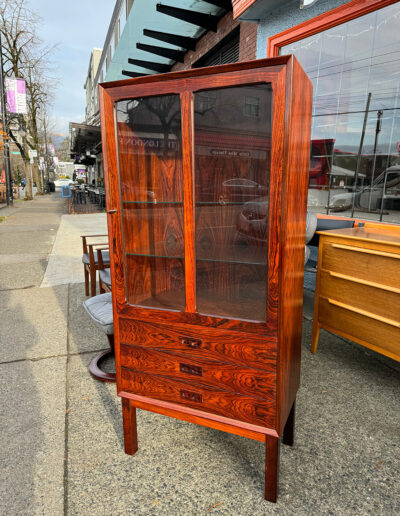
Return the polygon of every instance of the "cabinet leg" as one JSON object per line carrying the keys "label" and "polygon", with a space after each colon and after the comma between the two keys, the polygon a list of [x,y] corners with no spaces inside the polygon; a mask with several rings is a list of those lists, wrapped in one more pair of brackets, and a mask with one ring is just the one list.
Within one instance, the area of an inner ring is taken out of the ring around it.
{"label": "cabinet leg", "polygon": [[293,404],[286,423],[283,432],[282,442],[286,445],[293,446],[294,442],[295,420],[295,401]]}
{"label": "cabinet leg", "polygon": [[280,449],[279,451],[280,442],[279,438],[266,435],[266,452],[265,475],[265,500],[276,503],[277,499],[278,486],[279,468],[279,457]]}
{"label": "cabinet leg", "polygon": [[312,335],[312,340],[311,351],[314,355],[316,353],[318,344],[320,329],[320,327],[317,321],[314,321]]}
{"label": "cabinet leg", "polygon": [[138,449],[137,432],[136,409],[135,407],[131,406],[130,400],[122,397],[123,426],[124,430],[124,441],[125,453],[130,455],[134,455]]}

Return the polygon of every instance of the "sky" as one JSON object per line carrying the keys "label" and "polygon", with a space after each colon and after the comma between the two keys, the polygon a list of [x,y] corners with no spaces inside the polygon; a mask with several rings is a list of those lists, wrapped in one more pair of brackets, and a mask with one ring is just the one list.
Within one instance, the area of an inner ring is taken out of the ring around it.
{"label": "sky", "polygon": [[86,100],[84,86],[87,75],[91,51],[94,46],[102,49],[115,4],[115,0],[70,0],[66,1],[54,0],[28,0],[26,5],[43,19],[38,27],[38,34],[46,45],[58,44],[52,55],[52,60],[55,64],[55,74],[59,79],[53,92],[55,98],[52,106],[49,111],[50,117],[55,133],[67,136],[69,132],[69,122],[84,122]]}

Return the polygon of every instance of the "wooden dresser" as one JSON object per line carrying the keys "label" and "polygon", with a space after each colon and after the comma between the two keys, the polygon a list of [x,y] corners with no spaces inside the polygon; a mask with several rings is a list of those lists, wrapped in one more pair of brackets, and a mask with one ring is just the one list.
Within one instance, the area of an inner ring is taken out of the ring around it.
{"label": "wooden dresser", "polygon": [[400,232],[395,230],[366,227],[320,232],[318,266],[314,312],[314,318],[311,350],[314,354],[317,349],[320,327],[347,338],[398,361],[400,360]]}
{"label": "wooden dresser", "polygon": [[300,378],[300,362],[304,253],[311,114],[311,84],[294,57],[284,57],[138,78],[101,85],[100,91],[114,315],[117,390],[122,399],[126,453],[133,454],[137,451],[136,408],[144,409],[265,442],[266,448],[265,499],[276,502],[280,437],[287,444],[293,444],[294,406]]}

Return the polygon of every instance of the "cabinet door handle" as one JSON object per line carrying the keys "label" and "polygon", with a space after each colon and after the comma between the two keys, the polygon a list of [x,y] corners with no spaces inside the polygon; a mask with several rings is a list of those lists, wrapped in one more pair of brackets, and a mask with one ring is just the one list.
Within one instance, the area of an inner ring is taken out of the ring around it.
{"label": "cabinet door handle", "polygon": [[117,209],[111,209],[113,210],[108,210],[108,214],[112,214],[117,212]]}
{"label": "cabinet door handle", "polygon": [[202,343],[202,340],[198,339],[195,339],[187,337],[180,337],[181,343],[182,344],[190,348],[200,348]]}
{"label": "cabinet door handle", "polygon": [[198,393],[186,390],[180,390],[180,394],[181,398],[186,400],[191,401],[202,403],[203,399],[202,395]]}
{"label": "cabinet door handle", "polygon": [[180,371],[188,374],[198,376],[202,376],[203,374],[203,368],[201,367],[188,364],[181,363],[179,364],[180,370]]}

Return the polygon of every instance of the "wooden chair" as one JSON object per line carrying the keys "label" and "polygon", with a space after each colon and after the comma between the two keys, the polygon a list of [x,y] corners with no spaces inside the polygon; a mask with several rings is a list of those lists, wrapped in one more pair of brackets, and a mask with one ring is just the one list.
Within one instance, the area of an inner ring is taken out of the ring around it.
{"label": "wooden chair", "polygon": [[[96,271],[99,270],[98,261],[98,256],[94,249],[100,246],[104,249],[108,244],[104,241],[102,242],[88,243],[88,239],[97,238],[104,238],[109,235],[101,234],[103,235],[81,235],[83,248],[82,262],[84,267],[85,285],[85,295],[89,297],[89,282],[90,284],[90,296],[92,297],[96,295]],[[102,257],[103,259],[103,264],[109,264],[109,252],[103,251]]]}
{"label": "wooden chair", "polygon": [[112,288],[111,283],[111,279],[110,264],[105,264],[103,258],[103,251],[108,250],[108,246],[107,248],[97,248],[99,275],[99,289],[100,295],[107,292],[111,292]]}

